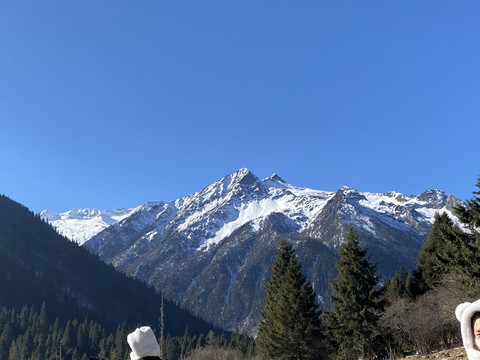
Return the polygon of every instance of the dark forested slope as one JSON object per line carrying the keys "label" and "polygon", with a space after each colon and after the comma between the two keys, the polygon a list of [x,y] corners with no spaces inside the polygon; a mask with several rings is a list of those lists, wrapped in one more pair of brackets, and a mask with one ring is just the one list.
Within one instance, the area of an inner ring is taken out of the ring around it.
{"label": "dark forested slope", "polygon": [[[20,204],[4,196],[0,196],[0,308],[4,306],[18,308],[25,304],[40,307],[42,302],[46,301],[51,316],[63,319],[83,318],[87,316],[100,322],[105,326],[113,328],[118,324],[124,322],[132,326],[139,324],[150,324],[156,327],[159,321],[161,302],[161,297],[143,283],[132,279],[118,272],[111,266],[107,265],[87,250],[59,235],[53,228]],[[165,301],[164,306],[165,332],[173,335],[182,334],[187,324],[190,333],[206,333],[213,328],[207,323],[193,316],[169,301]]]}

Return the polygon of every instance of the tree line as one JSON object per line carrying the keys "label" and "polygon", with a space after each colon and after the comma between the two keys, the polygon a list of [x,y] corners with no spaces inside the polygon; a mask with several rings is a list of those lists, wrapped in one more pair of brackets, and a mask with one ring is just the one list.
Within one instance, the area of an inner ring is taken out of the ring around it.
{"label": "tree line", "polygon": [[[82,321],[70,320],[62,324],[58,317],[53,323],[49,323],[47,313],[47,306],[44,302],[39,312],[32,306],[23,306],[19,311],[5,307],[0,310],[0,360],[87,360],[91,358],[125,360],[129,359],[130,349],[126,340],[128,334],[134,330],[124,323],[119,324],[115,332],[110,333],[99,323],[86,318]],[[172,336],[168,333],[164,339],[158,339],[163,346],[163,360],[190,359],[203,359],[206,354],[217,353],[229,353],[231,359],[253,358],[255,350],[254,343],[251,338],[237,333],[227,334],[211,331],[205,335],[192,335],[186,326],[183,336]],[[215,355],[209,358],[214,359]]]}

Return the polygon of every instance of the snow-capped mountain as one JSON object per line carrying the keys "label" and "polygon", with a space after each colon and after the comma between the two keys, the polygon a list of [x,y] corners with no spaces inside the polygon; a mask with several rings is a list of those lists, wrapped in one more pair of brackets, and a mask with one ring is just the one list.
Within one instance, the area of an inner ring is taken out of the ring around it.
{"label": "snow-capped mountain", "polygon": [[76,242],[81,245],[95,235],[109,226],[120,221],[129,216],[133,209],[100,210],[98,209],[73,209],[59,214],[46,210],[39,214],[42,219],[49,222],[60,234]]}
{"label": "snow-capped mountain", "polygon": [[[84,244],[106,261],[127,274],[145,281],[196,314],[227,329],[238,329],[251,334],[255,332],[264,293],[263,284],[268,280],[278,241],[283,237],[289,238],[293,243],[304,272],[319,296],[324,299],[335,274],[336,247],[343,239],[345,229],[350,224],[355,227],[364,246],[368,248],[370,257],[384,276],[391,277],[400,266],[412,270],[417,255],[432,225],[435,212],[445,211],[454,218],[451,209],[459,200],[438,190],[430,190],[418,196],[406,196],[393,192],[385,194],[361,193],[345,186],[334,193],[297,187],[288,184],[277,175],[261,180],[247,169],[241,169],[232,175],[228,175],[198,192],[171,202],[151,202],[133,209],[128,215],[98,233]],[[87,221],[82,221],[83,226],[88,226]],[[58,229],[62,223],[56,223]]]}

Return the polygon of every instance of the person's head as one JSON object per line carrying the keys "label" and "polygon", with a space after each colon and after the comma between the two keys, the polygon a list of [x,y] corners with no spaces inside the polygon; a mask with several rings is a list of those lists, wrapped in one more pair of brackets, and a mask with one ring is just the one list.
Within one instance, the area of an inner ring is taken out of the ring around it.
{"label": "person's head", "polygon": [[145,327],[138,328],[127,336],[127,341],[132,350],[130,356],[131,360],[140,360],[144,358],[151,357],[155,358],[156,357],[160,358],[160,349],[156,339],[151,328],[147,326],[143,326]]}
{"label": "person's head", "polygon": [[479,312],[475,312],[472,316],[471,321],[472,331],[475,339],[480,340],[480,310]]}

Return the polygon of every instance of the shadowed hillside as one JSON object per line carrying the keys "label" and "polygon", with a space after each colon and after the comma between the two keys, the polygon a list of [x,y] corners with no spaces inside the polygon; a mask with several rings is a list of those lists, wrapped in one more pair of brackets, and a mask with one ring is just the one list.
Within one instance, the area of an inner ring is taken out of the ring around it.
{"label": "shadowed hillside", "polygon": [[[48,224],[36,216],[25,207],[4,196],[0,196],[0,306],[19,308],[25,304],[40,307],[43,301],[47,302],[51,317],[65,319],[82,318],[86,316],[99,322],[112,329],[122,322],[132,326],[139,324],[150,324],[158,327],[161,302],[161,296],[141,282],[131,279],[117,271],[111,266],[105,264],[87,250],[61,236]],[[191,333],[207,333],[213,327],[166,300],[164,306],[165,332],[174,335],[183,334],[187,325]]]}

